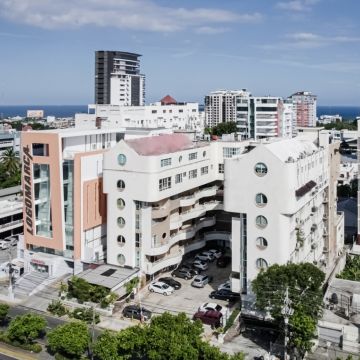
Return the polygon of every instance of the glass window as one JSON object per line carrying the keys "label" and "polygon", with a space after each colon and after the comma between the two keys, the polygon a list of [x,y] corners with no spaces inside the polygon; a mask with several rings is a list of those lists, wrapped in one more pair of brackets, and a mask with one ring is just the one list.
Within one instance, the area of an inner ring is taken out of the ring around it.
{"label": "glass window", "polygon": [[208,173],[208,166],[204,166],[206,167],[201,167],[201,175],[209,174]]}
{"label": "glass window", "polygon": [[119,209],[123,209],[125,206],[125,202],[122,198],[118,198],[120,199],[117,199],[117,206]]}
{"label": "glass window", "polygon": [[125,244],[125,238],[121,235],[120,234],[117,238],[117,242],[119,246],[124,246]]}
{"label": "glass window", "polygon": [[117,219],[117,223],[120,228],[123,228],[125,225],[125,219],[122,217],[118,217]]}
{"label": "glass window", "polygon": [[124,266],[126,261],[125,256],[123,254],[119,254],[117,258],[117,260],[120,266]]}
{"label": "glass window", "polygon": [[263,207],[264,206],[267,204],[267,198],[264,194],[260,193],[256,194],[256,202],[257,206]]}
{"label": "glass window", "polygon": [[267,240],[263,237],[259,237],[256,239],[256,243],[257,247],[261,249],[265,249],[268,245],[268,244]]}
{"label": "glass window", "polygon": [[182,181],[183,174],[181,172],[180,174],[176,174],[175,177],[175,183],[178,184],[176,183],[181,183]]}
{"label": "glass window", "polygon": [[240,148],[236,148],[224,147],[223,150],[223,157],[226,158],[231,158],[236,155],[239,155],[240,153]]}
{"label": "glass window", "polygon": [[119,154],[118,157],[118,164],[122,166],[124,166],[126,163],[126,156],[123,154]]}
{"label": "glass window", "polygon": [[266,227],[268,223],[266,218],[264,216],[260,215],[256,217],[256,225],[260,228],[264,228]]}
{"label": "glass window", "polygon": [[117,186],[118,190],[122,190],[121,191],[125,189],[125,184],[123,180],[118,180],[117,182]]}
{"label": "glass window", "polygon": [[37,143],[33,143],[32,146],[32,152],[34,156],[48,156],[49,154],[49,145],[47,144]]}
{"label": "glass window", "polygon": [[139,248],[141,245],[141,237],[142,237],[141,233],[136,233],[135,236],[135,247]]}
{"label": "glass window", "polygon": [[203,151],[203,157],[207,156],[206,155],[206,151]]}
{"label": "glass window", "polygon": [[223,174],[224,172],[224,164],[218,164],[218,172]]}
{"label": "glass window", "polygon": [[266,269],[268,266],[268,264],[266,260],[262,258],[258,258],[256,261],[256,267],[259,269]]}
{"label": "glass window", "polygon": [[263,163],[257,163],[255,166],[255,173],[259,176],[265,176],[263,175],[267,174],[267,170],[268,172],[266,165]]}
{"label": "glass window", "polygon": [[165,178],[159,179],[159,191],[161,191],[171,188],[171,177],[167,177]]}
{"label": "glass window", "polygon": [[179,156],[178,160],[179,162],[180,164],[182,160],[182,156]]}
{"label": "glass window", "polygon": [[165,159],[161,159],[161,167],[170,166],[171,164],[171,158],[167,158]]}
{"label": "glass window", "polygon": [[189,160],[193,160],[197,159],[197,153],[196,152],[194,153],[190,153],[189,156]]}
{"label": "glass window", "polygon": [[189,173],[189,179],[196,178],[197,176],[197,169],[193,169],[195,170],[190,170]]}

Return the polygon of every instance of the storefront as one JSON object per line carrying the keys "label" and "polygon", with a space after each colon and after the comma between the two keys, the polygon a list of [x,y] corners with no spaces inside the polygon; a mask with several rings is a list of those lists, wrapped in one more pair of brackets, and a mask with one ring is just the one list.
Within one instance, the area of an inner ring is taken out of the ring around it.
{"label": "storefront", "polygon": [[32,270],[35,271],[42,273],[49,273],[49,266],[45,264],[45,262],[41,260],[37,259],[31,259],[30,264]]}

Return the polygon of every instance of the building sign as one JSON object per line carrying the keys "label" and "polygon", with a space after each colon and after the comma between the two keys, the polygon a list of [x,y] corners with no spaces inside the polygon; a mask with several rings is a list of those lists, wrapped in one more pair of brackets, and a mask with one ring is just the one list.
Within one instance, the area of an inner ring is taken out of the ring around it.
{"label": "building sign", "polygon": [[33,264],[40,265],[45,265],[45,262],[41,260],[35,259],[31,259],[31,263]]}
{"label": "building sign", "polygon": [[25,218],[26,230],[29,234],[33,235],[34,231],[33,226],[33,206],[32,199],[33,201],[32,192],[31,169],[32,159],[33,159],[31,154],[29,145],[23,147],[23,174],[24,198]]}

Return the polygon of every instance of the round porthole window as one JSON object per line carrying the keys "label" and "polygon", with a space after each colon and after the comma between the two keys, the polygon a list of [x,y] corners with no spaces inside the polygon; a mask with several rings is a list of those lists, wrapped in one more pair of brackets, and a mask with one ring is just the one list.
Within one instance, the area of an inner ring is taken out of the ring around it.
{"label": "round porthole window", "polygon": [[255,172],[258,176],[262,176],[266,175],[268,171],[267,167],[264,163],[260,163],[260,162],[255,165]]}
{"label": "round porthole window", "polygon": [[117,186],[118,190],[123,191],[125,188],[125,184],[123,180],[118,180],[117,182]]}
{"label": "round porthole window", "polygon": [[264,228],[266,227],[268,223],[266,218],[264,216],[260,215],[256,217],[256,226],[260,228]]}
{"label": "round porthole window", "polygon": [[122,217],[118,217],[117,219],[117,223],[120,228],[123,228],[125,225],[125,219]]}
{"label": "round porthole window", "polygon": [[256,261],[256,267],[261,270],[262,269],[266,269],[268,266],[268,264],[266,260],[262,258],[258,258]]}
{"label": "round porthole window", "polygon": [[267,198],[264,194],[260,193],[256,194],[256,199],[255,197],[256,205],[260,207],[264,207],[267,203]]}
{"label": "round porthole window", "polygon": [[117,242],[119,246],[124,246],[125,244],[125,240],[124,236],[120,235],[117,237]]}
{"label": "round porthole window", "polygon": [[124,266],[126,261],[125,256],[123,254],[119,254],[117,257],[117,260],[120,266]]}
{"label": "round porthole window", "polygon": [[163,239],[167,238],[166,237],[166,233],[163,233],[162,236]]}
{"label": "round porthole window", "polygon": [[126,156],[123,154],[119,154],[118,157],[118,163],[120,166],[124,166],[126,163]]}
{"label": "round porthole window", "polygon": [[256,240],[256,244],[258,248],[262,250],[266,248],[267,248],[268,244],[267,240],[263,237],[258,237]]}
{"label": "round porthole window", "polygon": [[120,199],[117,199],[117,206],[119,209],[123,209],[125,206],[125,202],[122,198],[118,198]]}

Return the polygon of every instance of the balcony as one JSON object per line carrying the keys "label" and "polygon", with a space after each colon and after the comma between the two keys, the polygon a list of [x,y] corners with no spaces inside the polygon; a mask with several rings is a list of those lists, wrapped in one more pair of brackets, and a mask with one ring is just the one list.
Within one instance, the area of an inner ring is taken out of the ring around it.
{"label": "balcony", "polygon": [[188,228],[180,230],[175,234],[172,235],[166,243],[159,244],[145,251],[145,255],[152,256],[160,255],[165,253],[174,245],[178,242],[181,241],[193,238],[199,230],[205,227],[209,227],[215,225],[216,221],[215,217],[207,217],[203,219],[193,226],[190,225]]}
{"label": "balcony", "polygon": [[150,262],[146,261],[145,264],[145,273],[151,275],[167,267],[175,265],[181,262],[184,252],[184,250],[180,249],[178,251],[172,254],[170,254],[161,259],[154,262]]}
{"label": "balcony", "polygon": [[215,231],[206,232],[204,235],[204,239],[207,241],[214,240],[218,240],[231,241],[231,232],[221,231],[213,230]]}
{"label": "balcony", "polygon": [[182,207],[191,206],[195,204],[198,199],[205,197],[215,196],[218,188],[217,186],[212,186],[214,187],[204,188],[198,191],[191,195],[180,198],[180,206]]}
{"label": "balcony", "polygon": [[153,206],[152,209],[152,218],[154,219],[161,218],[165,217],[169,215],[169,211],[170,211],[168,203],[164,204],[166,205],[160,206]]}
{"label": "balcony", "polygon": [[23,226],[23,220],[21,219],[19,220],[13,221],[5,224],[1,224],[0,227],[0,232],[1,232],[15,228],[21,226]]}

